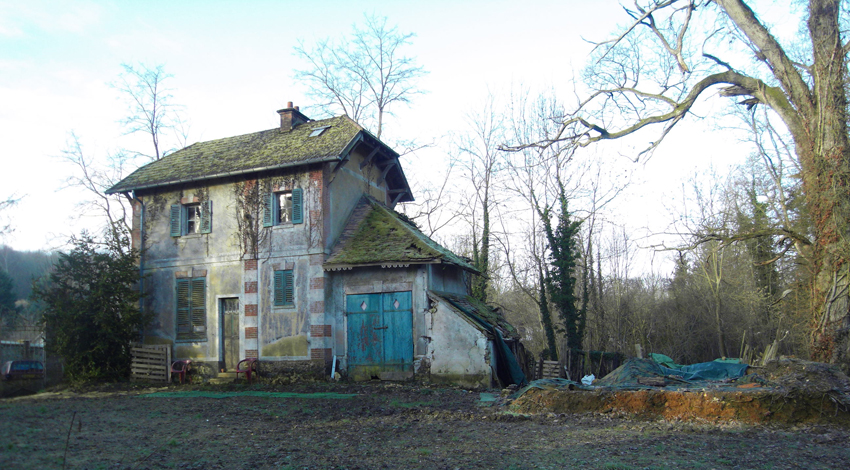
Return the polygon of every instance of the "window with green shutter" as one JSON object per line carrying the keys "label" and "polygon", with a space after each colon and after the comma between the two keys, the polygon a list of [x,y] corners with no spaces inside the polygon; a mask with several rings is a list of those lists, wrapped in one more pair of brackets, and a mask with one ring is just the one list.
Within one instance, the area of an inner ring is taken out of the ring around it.
{"label": "window with green shutter", "polygon": [[176,204],[171,206],[170,217],[170,233],[172,237],[177,237],[190,234],[203,233],[211,233],[212,229],[212,201],[208,200],[195,204]]}
{"label": "window with green shutter", "polygon": [[288,223],[295,224],[302,224],[304,219],[303,215],[304,209],[303,196],[303,192],[302,188],[296,188],[291,191],[268,193],[264,199],[264,206],[263,223],[264,227],[269,227]]}
{"label": "window with green shutter", "polygon": [[176,279],[176,339],[188,341],[204,341],[208,338],[206,334],[205,277],[189,279]]}
{"label": "window with green shutter", "polygon": [[278,270],[274,272],[274,306],[285,307],[290,307],[294,306],[294,283],[293,270]]}

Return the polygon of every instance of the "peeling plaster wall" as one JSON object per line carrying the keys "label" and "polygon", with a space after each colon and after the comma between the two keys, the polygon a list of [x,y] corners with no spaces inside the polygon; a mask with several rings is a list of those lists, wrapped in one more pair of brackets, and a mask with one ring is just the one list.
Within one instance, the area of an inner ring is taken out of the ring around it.
{"label": "peeling plaster wall", "polygon": [[[317,358],[311,347],[325,348],[324,341],[310,341],[311,324],[324,325],[324,274],[322,270],[324,237],[322,208],[323,172],[318,166],[309,171],[282,173],[257,180],[262,191],[290,190],[295,187],[303,188],[304,207],[302,224],[287,224],[261,229],[262,234],[256,261],[251,252],[243,253],[238,217],[244,217],[233,180],[140,196],[145,204],[144,232],[146,289],[149,293],[144,306],[155,313],[155,319],[146,333],[146,342],[174,345],[174,357],[207,362],[221,361],[221,329],[219,309],[220,298],[235,297],[240,300],[239,357],[259,357],[268,360]],[[206,289],[206,341],[176,341],[176,310],[175,287],[177,277],[204,277]],[[208,234],[192,234],[176,237],[170,236],[170,206],[212,200],[212,231]],[[294,269],[295,306],[290,308],[273,307],[273,273],[274,269]],[[137,225],[141,216],[136,214]]]}
{"label": "peeling plaster wall", "polygon": [[438,302],[431,315],[430,334],[432,340],[428,350],[428,358],[430,362],[430,372],[432,380],[449,382],[471,387],[490,387],[492,374],[491,366],[492,350],[492,343],[481,331],[474,327],[443,302]]}
{"label": "peeling plaster wall", "polygon": [[[366,156],[354,150],[350,156],[350,161],[340,168],[330,174],[328,200],[331,214],[329,230],[325,248],[328,253],[342,232],[351,212],[364,193],[369,195],[382,202],[386,202],[386,193],[387,187],[386,182],[376,183],[382,173],[375,165],[366,165],[361,170],[360,166]],[[335,164],[330,164],[328,168],[334,168]]]}

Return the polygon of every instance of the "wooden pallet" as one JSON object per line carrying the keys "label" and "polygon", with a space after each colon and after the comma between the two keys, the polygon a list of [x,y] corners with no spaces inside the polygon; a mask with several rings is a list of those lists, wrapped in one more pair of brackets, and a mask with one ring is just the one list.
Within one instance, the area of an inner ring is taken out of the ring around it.
{"label": "wooden pallet", "polygon": [[539,372],[540,378],[562,378],[560,362],[556,361],[541,361],[539,368]]}
{"label": "wooden pallet", "polygon": [[131,347],[132,362],[131,369],[131,381],[142,381],[168,383],[170,382],[171,349],[170,345],[145,345],[133,343]]}

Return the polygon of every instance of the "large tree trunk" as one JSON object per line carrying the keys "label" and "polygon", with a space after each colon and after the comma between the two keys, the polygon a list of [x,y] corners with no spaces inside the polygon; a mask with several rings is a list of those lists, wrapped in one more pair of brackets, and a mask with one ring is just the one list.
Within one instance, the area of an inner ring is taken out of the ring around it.
{"label": "large tree trunk", "polygon": [[811,141],[796,136],[797,150],[803,166],[803,182],[815,233],[815,243],[812,259],[814,290],[815,329],[813,355],[819,359],[846,364],[850,358],[850,344],[848,336],[850,299],[848,295],[848,262],[850,258],[850,234],[847,227],[850,214],[850,150],[848,143],[846,80],[846,64],[839,24],[840,1],[836,0],[811,0],[808,25],[814,53],[812,73],[814,78],[813,91],[816,112],[804,118]]}

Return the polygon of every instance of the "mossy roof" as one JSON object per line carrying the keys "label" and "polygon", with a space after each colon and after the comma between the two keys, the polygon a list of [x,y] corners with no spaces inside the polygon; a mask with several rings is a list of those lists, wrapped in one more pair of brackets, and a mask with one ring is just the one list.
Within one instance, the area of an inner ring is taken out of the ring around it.
{"label": "mossy roof", "polygon": [[[288,132],[282,132],[278,128],[242,135],[193,144],[138,169],[108,190],[109,194],[156,187],[298,165],[339,159],[355,144],[359,133],[365,130],[345,115],[332,118],[303,123]],[[308,137],[315,128],[329,126],[317,137]]]}
{"label": "mossy roof", "polygon": [[429,238],[411,224],[403,220],[399,214],[371,197],[363,196],[352,212],[340,237],[324,265],[326,269],[335,269],[359,266],[406,264],[449,263],[472,272],[477,272],[469,263]]}
{"label": "mossy roof", "polygon": [[501,331],[502,336],[506,338],[519,338],[517,331],[500,313],[493,308],[469,295],[460,294],[437,291],[428,291],[432,298],[436,297],[444,301],[457,313],[465,317],[482,331],[490,336],[490,326],[497,326]]}

